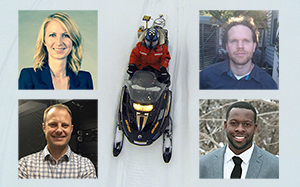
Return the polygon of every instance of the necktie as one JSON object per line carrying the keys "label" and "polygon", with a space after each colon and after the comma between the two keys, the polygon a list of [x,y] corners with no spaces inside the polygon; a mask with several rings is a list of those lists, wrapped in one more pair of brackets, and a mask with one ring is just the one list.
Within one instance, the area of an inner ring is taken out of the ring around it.
{"label": "necktie", "polygon": [[233,158],[232,156],[233,162],[234,160],[235,165],[231,174],[231,177],[229,178],[241,178],[242,170],[241,165],[242,161],[243,160],[239,157],[234,156]]}

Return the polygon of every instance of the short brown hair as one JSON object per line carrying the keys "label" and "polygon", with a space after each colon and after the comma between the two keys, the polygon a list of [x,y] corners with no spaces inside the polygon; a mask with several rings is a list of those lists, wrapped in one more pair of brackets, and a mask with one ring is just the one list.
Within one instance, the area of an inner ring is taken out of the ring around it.
{"label": "short brown hair", "polygon": [[224,50],[226,47],[226,45],[228,41],[228,31],[233,27],[238,25],[242,25],[247,27],[251,30],[252,34],[252,36],[253,42],[257,44],[255,50],[257,49],[258,45],[258,39],[259,33],[257,29],[253,20],[254,19],[250,17],[246,17],[242,15],[238,16],[240,17],[233,17],[229,18],[227,22],[223,25],[222,32],[223,33],[222,38],[222,43]]}
{"label": "short brown hair", "polygon": [[49,106],[44,112],[43,119],[44,124],[46,122],[46,118],[48,113],[52,108],[56,108],[63,109],[67,110],[67,111],[69,114],[71,118],[71,122],[72,120],[72,113],[68,106],[67,106],[63,104],[57,104]]}

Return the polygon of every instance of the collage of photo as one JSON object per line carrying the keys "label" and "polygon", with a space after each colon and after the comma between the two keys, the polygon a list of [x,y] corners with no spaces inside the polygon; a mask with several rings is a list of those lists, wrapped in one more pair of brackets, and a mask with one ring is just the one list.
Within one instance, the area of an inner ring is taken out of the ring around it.
{"label": "collage of photo", "polygon": [[[4,16],[0,21],[1,28],[0,73],[0,115],[3,123],[0,141],[0,186],[101,186],[192,186],[297,186],[298,176],[297,168],[298,164],[296,142],[300,141],[297,135],[300,130],[297,124],[299,93],[297,82],[299,65],[295,62],[298,58],[297,45],[299,38],[296,33],[299,26],[293,22],[299,11],[295,10],[296,2],[246,0],[242,2],[235,0],[209,2],[186,0],[168,0],[98,1],[85,2],[77,0],[57,1],[13,0],[13,4],[0,2],[1,7],[7,7],[0,14]],[[279,69],[279,39],[281,51],[281,63]],[[37,180],[24,180],[20,179],[41,179]]]}

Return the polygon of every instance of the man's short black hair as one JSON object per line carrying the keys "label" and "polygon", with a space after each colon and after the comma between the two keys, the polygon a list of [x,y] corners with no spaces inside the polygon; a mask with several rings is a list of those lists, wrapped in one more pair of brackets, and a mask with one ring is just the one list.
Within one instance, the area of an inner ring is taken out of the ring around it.
{"label": "man's short black hair", "polygon": [[230,106],[229,107],[227,110],[226,117],[226,121],[228,121],[229,114],[232,108],[239,108],[252,110],[254,114],[254,123],[256,123],[257,114],[256,110],[251,104],[247,102],[244,102],[240,101],[242,102],[237,102],[233,104]]}

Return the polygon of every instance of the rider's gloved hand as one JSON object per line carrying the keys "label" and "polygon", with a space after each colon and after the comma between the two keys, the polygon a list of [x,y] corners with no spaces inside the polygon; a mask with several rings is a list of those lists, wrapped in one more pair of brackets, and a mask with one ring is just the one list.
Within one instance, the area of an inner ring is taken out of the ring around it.
{"label": "rider's gloved hand", "polygon": [[134,73],[134,72],[138,70],[137,66],[134,64],[130,64],[129,63],[127,72],[130,76],[131,78],[132,76]]}
{"label": "rider's gloved hand", "polygon": [[162,66],[160,68],[160,72],[159,81],[165,83],[169,83],[170,81],[170,76],[166,68]]}

